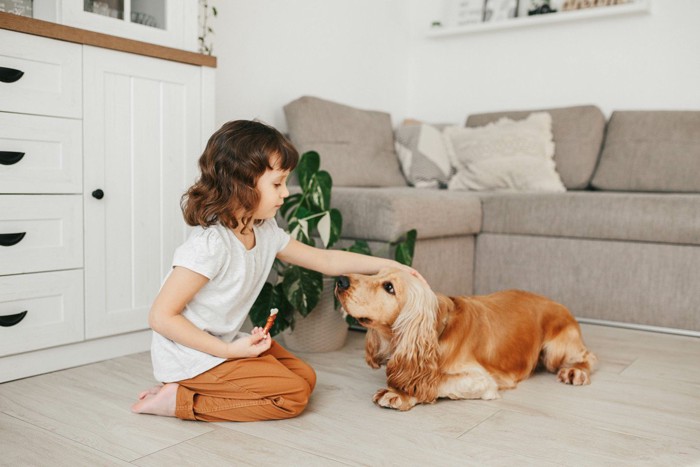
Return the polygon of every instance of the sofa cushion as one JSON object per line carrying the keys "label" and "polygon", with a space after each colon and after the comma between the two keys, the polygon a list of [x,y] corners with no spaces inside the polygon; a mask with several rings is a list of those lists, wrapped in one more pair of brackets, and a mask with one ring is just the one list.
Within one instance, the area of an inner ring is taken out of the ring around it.
{"label": "sofa cushion", "polygon": [[443,138],[441,129],[436,126],[417,122],[410,122],[399,126],[395,131],[395,147],[404,176],[410,184],[418,188],[437,188],[446,186],[452,173],[452,169]]}
{"label": "sofa cushion", "polygon": [[336,187],[332,193],[332,206],[339,209],[343,216],[343,226],[342,237],[360,239],[392,241],[410,229],[417,229],[419,239],[475,234],[481,230],[481,200],[475,195],[438,190],[420,190],[408,187],[374,188]]}
{"label": "sofa cushion", "polygon": [[313,149],[321,155],[321,168],[330,173],[336,186],[406,186],[406,181],[402,174],[394,148],[394,137],[390,114],[382,112],[362,110],[315,97],[304,96],[291,102],[284,107],[290,137],[300,154]]}
{"label": "sofa cushion", "polygon": [[555,147],[555,153],[554,158],[558,172],[564,184],[567,189],[585,189],[589,184],[595,168],[603,139],[605,128],[605,117],[600,109],[595,106],[579,106],[563,108],[487,113],[470,115],[465,124],[469,127],[482,126],[506,117],[516,120],[525,118],[531,113],[541,111],[549,113],[552,118],[552,130]]}
{"label": "sofa cushion", "polygon": [[505,117],[481,127],[449,127],[444,130],[446,148],[457,171],[448,184],[450,190],[496,191],[550,191],[561,192],[566,191],[553,161],[554,147],[551,128],[552,120],[547,112],[531,113],[527,118],[515,121]]}
{"label": "sofa cushion", "polygon": [[541,236],[652,242],[660,243],[700,245],[700,199],[699,195],[604,192],[568,192],[562,193],[492,194],[483,196],[483,231],[491,233],[534,235]]}
{"label": "sofa cushion", "polygon": [[641,191],[688,192],[700,192],[700,111],[617,111],[612,114],[609,124],[601,158],[592,183],[595,188],[607,190]]}

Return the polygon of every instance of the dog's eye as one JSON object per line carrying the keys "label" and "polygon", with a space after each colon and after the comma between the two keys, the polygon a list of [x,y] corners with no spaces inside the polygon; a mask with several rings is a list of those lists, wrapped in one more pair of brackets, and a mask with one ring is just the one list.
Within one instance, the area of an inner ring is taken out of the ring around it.
{"label": "dog's eye", "polygon": [[388,293],[394,295],[395,295],[395,291],[392,283],[390,282],[385,282],[383,285],[384,290]]}

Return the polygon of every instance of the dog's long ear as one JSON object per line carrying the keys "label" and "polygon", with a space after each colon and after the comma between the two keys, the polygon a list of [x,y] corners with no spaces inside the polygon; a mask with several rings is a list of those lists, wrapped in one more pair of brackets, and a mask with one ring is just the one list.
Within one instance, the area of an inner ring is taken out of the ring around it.
{"label": "dog's long ear", "polygon": [[439,377],[438,360],[438,342],[437,323],[438,301],[436,296],[427,285],[422,284],[416,279],[411,278],[406,282],[407,290],[407,298],[406,303],[393,325],[393,352],[391,358],[387,364],[387,379],[388,385],[416,398],[421,402],[433,402],[437,397],[437,386]]}
{"label": "dog's long ear", "polygon": [[368,329],[365,338],[365,359],[368,365],[373,368],[378,368],[387,361],[391,352],[390,346],[390,342],[374,329]]}

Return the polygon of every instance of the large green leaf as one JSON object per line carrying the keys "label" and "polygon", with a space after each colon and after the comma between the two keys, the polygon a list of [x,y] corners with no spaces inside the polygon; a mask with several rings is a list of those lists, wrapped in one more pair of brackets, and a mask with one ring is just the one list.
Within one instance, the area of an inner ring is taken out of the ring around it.
{"label": "large green leaf", "polygon": [[397,243],[396,246],[395,257],[396,261],[405,265],[411,266],[413,261],[417,233],[416,229],[412,229],[405,234],[405,238]]}
{"label": "large green leaf", "polygon": [[320,165],[320,157],[318,153],[314,151],[308,151],[302,155],[298,164],[296,170],[300,185],[303,191],[307,190],[313,175],[318,172]]}
{"label": "large green leaf", "polygon": [[250,319],[254,326],[263,327],[266,323],[268,317],[272,308],[277,308],[278,312],[277,317],[269,332],[271,336],[275,336],[292,325],[293,321],[293,308],[286,299],[284,295],[281,283],[274,286],[270,283],[266,282],[251,309],[249,313]]}
{"label": "large green leaf", "polygon": [[331,230],[331,216],[330,212],[326,212],[320,219],[316,227],[324,248],[328,248],[330,240]]}
{"label": "large green leaf", "polygon": [[302,199],[302,193],[297,193],[291,195],[285,199],[283,204],[280,210],[280,214],[289,221],[288,213],[290,215],[294,213],[294,211],[299,205]]}
{"label": "large green leaf", "polygon": [[372,253],[368,243],[364,240],[356,240],[354,244],[347,248],[347,251],[372,256]]}
{"label": "large green leaf", "polygon": [[275,307],[273,304],[273,284],[266,282],[251,308],[249,315],[252,323],[256,326],[264,326],[265,323],[269,314],[270,309]]}
{"label": "large green leaf", "polygon": [[332,179],[329,173],[325,171],[318,171],[311,179],[308,190],[308,200],[310,205],[310,209],[317,211],[325,211],[330,208],[332,184]]}
{"label": "large green leaf", "polygon": [[319,301],[320,294],[323,288],[322,274],[318,272],[309,270],[295,265],[289,265],[286,269],[282,283],[285,298],[289,301],[293,308],[305,317],[310,313]]}
{"label": "large green leaf", "polygon": [[327,247],[328,248],[332,247],[340,238],[342,233],[342,228],[343,220],[342,215],[338,209],[332,208],[330,211],[330,232],[329,241]]}

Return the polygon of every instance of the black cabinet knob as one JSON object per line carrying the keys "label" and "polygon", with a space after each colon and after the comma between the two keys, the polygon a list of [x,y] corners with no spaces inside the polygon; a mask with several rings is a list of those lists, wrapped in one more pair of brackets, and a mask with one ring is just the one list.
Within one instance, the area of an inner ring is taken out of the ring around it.
{"label": "black cabinet knob", "polygon": [[92,196],[97,199],[99,200],[103,198],[104,196],[104,191],[101,189],[97,189],[92,192]]}
{"label": "black cabinet knob", "polygon": [[24,75],[23,71],[16,69],[4,67],[0,67],[0,82],[8,83],[12,83],[17,81]]}

